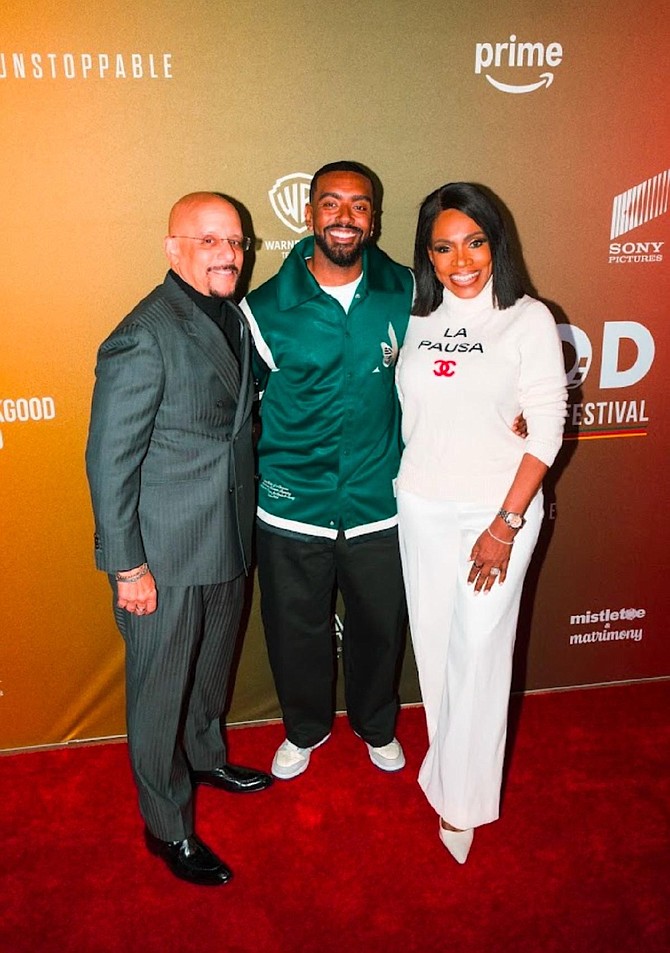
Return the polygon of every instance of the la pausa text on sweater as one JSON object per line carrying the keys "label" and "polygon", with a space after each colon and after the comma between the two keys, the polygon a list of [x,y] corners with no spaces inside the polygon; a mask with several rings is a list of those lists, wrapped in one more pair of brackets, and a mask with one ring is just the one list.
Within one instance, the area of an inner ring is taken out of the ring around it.
{"label": "la pausa text on sweater", "polygon": [[455,340],[458,339],[467,338],[467,328],[461,328],[453,331],[448,327],[443,334],[443,340],[435,341],[425,339],[419,342],[417,346],[417,350],[435,350],[444,353],[466,353],[473,352],[484,353],[484,349],[481,342],[477,342],[473,343],[466,340]]}

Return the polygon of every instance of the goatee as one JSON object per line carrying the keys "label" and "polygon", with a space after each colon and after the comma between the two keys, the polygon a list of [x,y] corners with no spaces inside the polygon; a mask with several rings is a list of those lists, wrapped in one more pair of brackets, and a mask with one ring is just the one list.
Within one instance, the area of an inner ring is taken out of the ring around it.
{"label": "goatee", "polygon": [[341,267],[348,267],[356,263],[360,258],[367,241],[364,241],[352,247],[344,247],[340,245],[332,246],[328,244],[324,236],[315,234],[314,237],[315,244],[320,248],[326,258],[334,264]]}

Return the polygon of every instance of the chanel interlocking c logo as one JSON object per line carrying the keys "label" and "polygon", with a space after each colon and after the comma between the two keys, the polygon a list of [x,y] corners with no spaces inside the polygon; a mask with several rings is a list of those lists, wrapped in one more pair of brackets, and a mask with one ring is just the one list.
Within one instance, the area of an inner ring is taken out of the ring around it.
{"label": "chanel interlocking c logo", "polygon": [[434,363],[436,368],[433,372],[435,376],[445,376],[449,377],[453,376],[455,372],[451,369],[456,366],[456,362],[452,360],[436,360]]}

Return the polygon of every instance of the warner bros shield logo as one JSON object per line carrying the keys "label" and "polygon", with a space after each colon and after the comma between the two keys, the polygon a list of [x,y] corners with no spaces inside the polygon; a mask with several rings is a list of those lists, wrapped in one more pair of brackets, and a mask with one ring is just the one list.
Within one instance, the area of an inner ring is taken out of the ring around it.
{"label": "warner bros shield logo", "polygon": [[290,229],[300,235],[306,231],[307,227],[304,220],[304,211],[305,205],[309,200],[309,193],[312,176],[305,173],[291,173],[276,180],[268,194],[273,210],[282,223]]}

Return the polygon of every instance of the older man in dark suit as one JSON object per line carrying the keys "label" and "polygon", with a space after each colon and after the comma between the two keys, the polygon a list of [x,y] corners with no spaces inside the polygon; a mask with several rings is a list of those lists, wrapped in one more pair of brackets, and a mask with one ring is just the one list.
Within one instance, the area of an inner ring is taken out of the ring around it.
{"label": "older man in dark suit", "polygon": [[218,194],[199,192],[182,197],[171,210],[165,249],[171,268],[163,283],[138,304],[102,344],[99,350],[86,461],[96,525],[96,565],[110,575],[115,597],[115,617],[126,644],[127,723],[130,755],[149,849],[161,857],[174,874],[193,883],[215,885],[229,881],[231,870],[193,833],[193,784],[205,783],[234,792],[260,791],[272,783],[264,772],[227,763],[220,722],[227,695],[227,682],[240,619],[254,512],[254,481],[251,429],[252,386],[248,327],[233,298],[248,240],[243,236],[239,214],[230,202]]}

